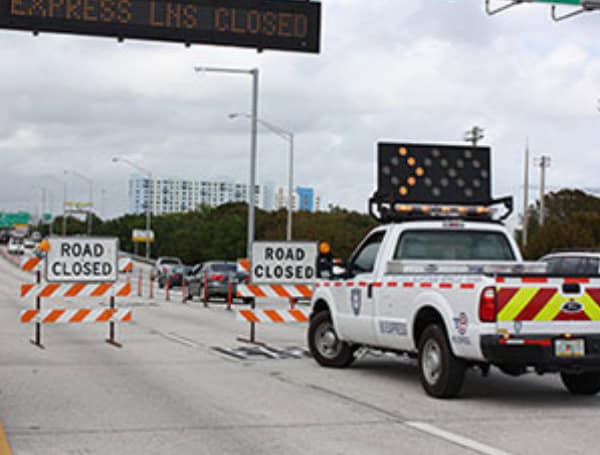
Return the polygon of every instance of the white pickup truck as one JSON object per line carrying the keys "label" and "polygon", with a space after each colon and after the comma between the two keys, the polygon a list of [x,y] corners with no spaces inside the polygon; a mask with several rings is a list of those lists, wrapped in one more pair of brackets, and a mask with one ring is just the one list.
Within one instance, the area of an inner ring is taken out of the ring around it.
{"label": "white pickup truck", "polygon": [[573,394],[596,394],[600,389],[600,280],[592,277],[559,277],[545,274],[545,263],[523,263],[518,247],[502,225],[493,221],[438,220],[393,222],[375,228],[360,244],[347,264],[347,269],[342,278],[319,282],[312,299],[308,341],[311,352],[318,363],[330,367],[345,367],[353,363],[358,348],[366,347],[407,354],[417,358],[422,385],[429,395],[441,398],[459,394],[467,367],[477,367],[485,374],[493,364],[507,374],[518,375],[533,369],[539,373],[560,372],[564,385]]}

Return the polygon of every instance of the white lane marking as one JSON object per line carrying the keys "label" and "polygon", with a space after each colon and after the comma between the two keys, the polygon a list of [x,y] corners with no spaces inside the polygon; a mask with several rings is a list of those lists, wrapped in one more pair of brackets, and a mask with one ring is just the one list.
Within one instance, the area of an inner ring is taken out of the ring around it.
{"label": "white lane marking", "polygon": [[416,421],[405,421],[405,425],[420,431],[448,441],[474,451],[487,455],[510,455],[508,452],[483,444],[471,439],[439,428],[428,423]]}

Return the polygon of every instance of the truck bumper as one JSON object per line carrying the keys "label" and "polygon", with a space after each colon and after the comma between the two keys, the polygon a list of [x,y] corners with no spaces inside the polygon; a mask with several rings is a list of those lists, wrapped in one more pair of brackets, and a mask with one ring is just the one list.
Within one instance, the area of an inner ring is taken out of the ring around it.
{"label": "truck bumper", "polygon": [[585,343],[585,355],[578,357],[557,357],[555,353],[555,340],[563,338],[552,335],[543,335],[511,337],[507,340],[501,335],[482,335],[480,339],[482,353],[488,362],[497,366],[512,367],[533,367],[539,372],[556,372],[560,371],[569,372],[600,371],[600,335],[591,335],[573,335],[573,339],[583,339]]}

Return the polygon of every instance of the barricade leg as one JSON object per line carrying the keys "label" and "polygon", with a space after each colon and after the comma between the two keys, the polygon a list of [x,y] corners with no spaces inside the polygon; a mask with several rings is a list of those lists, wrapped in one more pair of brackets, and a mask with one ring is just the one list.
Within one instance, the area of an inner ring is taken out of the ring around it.
{"label": "barricade leg", "polygon": [[154,278],[152,274],[152,272],[150,272],[149,279],[149,298],[152,299],[153,299],[154,287]]}
{"label": "barricade leg", "polygon": [[208,307],[208,276],[205,272],[204,278],[203,295],[203,302],[205,307]]}
{"label": "barricade leg", "polygon": [[165,280],[166,297],[166,301],[170,301],[170,283],[168,279]]}
{"label": "barricade leg", "polygon": [[227,310],[231,311],[232,299],[232,290],[233,286],[231,282],[228,282],[227,302]]}
{"label": "barricade leg", "polygon": [[182,303],[186,303],[186,285],[185,280],[182,279],[182,285],[181,289],[182,293]]}
{"label": "barricade leg", "polygon": [[[119,348],[123,347],[122,346],[121,344],[116,341],[115,336],[115,322],[111,321],[109,323],[109,336],[106,340],[107,343]],[[110,300],[110,308],[113,309],[115,308],[115,297],[111,295]]]}
{"label": "barricade leg", "polygon": [[138,280],[137,293],[138,297],[141,297],[142,295],[142,275],[141,270],[138,276]]}
{"label": "barricade leg", "polygon": [[[41,334],[41,323],[36,321],[35,326],[35,332],[34,339],[30,342],[36,346],[43,349],[45,347],[42,345]],[[41,310],[41,297],[37,296],[36,299],[36,309],[40,315]],[[41,284],[41,271],[38,270],[36,273],[36,282],[38,286]]]}

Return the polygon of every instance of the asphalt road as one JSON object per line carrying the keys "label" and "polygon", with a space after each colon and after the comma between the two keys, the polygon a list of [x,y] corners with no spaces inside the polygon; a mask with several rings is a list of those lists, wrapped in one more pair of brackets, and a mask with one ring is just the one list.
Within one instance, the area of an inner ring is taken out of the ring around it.
{"label": "asphalt road", "polygon": [[[33,302],[18,300],[18,285],[32,278],[0,257],[0,419],[14,454],[247,454],[326,454],[404,453],[417,454],[595,454],[600,451],[596,434],[600,424],[600,398],[576,398],[567,394],[556,376],[510,378],[494,370],[487,380],[471,372],[460,399],[441,401],[426,397],[419,384],[415,362],[392,356],[367,356],[347,370],[323,369],[301,352],[305,345],[305,328],[297,325],[257,327],[257,337],[279,351],[239,351],[236,335],[247,335],[248,327],[218,303],[206,308],[199,302],[188,304],[156,298],[129,298],[121,305],[134,307],[134,323],[117,327],[117,335],[124,348],[118,349],[105,343],[107,328],[103,325],[62,325],[43,327],[44,350],[29,343],[34,327],[17,323],[19,310],[32,307]],[[46,307],[98,306],[100,301],[46,302]]]}

